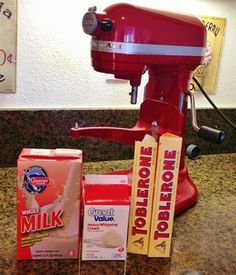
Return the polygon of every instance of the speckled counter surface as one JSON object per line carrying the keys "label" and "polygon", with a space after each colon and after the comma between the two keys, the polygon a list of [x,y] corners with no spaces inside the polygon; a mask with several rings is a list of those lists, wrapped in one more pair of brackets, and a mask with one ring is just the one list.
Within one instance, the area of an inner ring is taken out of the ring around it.
{"label": "speckled counter surface", "polygon": [[[169,274],[174,275],[223,274],[231,275],[236,274],[236,166],[236,154],[220,154],[218,155],[206,155],[195,161],[186,160],[187,165],[190,174],[197,186],[199,191],[199,200],[196,205],[179,216],[175,218],[173,237],[173,242],[172,256],[167,259],[148,258],[145,256],[129,254],[126,262],[119,261],[85,262],[81,262],[74,260],[51,260],[29,261],[15,261],[16,248],[16,168],[1,168],[0,171],[0,247],[0,274],[90,274],[99,275],[110,274],[127,274],[138,275],[147,274],[164,275]],[[132,161],[127,160],[125,161],[115,161],[91,163],[84,163],[85,173],[103,173],[119,169],[126,169],[131,167]]]}

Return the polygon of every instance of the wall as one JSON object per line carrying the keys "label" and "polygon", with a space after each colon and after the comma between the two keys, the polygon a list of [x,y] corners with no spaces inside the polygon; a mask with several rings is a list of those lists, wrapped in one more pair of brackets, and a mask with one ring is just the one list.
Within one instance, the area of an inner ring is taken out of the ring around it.
{"label": "wall", "polygon": [[[69,0],[65,2],[53,0],[26,0],[18,2],[18,22],[17,89],[16,94],[0,94],[0,110],[17,109],[74,109],[101,108],[124,109],[139,108],[139,103],[135,106],[130,105],[129,92],[130,88],[127,82],[114,82],[112,76],[96,72],[91,68],[89,54],[90,38],[83,33],[81,26],[82,17],[90,6],[97,6],[100,11],[107,6],[120,1],[105,0],[101,1],[88,1]],[[219,72],[216,91],[212,98],[219,107],[226,108],[236,108],[236,93],[234,89],[236,82],[236,55],[234,46],[236,34],[236,19],[235,15],[236,1],[232,0],[225,1],[215,0],[168,0],[164,1],[158,0],[144,1],[138,0],[134,1],[130,0],[126,2],[143,6],[148,5],[155,8],[176,10],[203,15],[213,15],[227,18],[226,29],[221,58],[221,66]],[[209,103],[199,94],[196,99],[198,108],[210,108]],[[142,97],[142,91],[139,100],[140,104]],[[142,86],[146,83],[143,81]]]}

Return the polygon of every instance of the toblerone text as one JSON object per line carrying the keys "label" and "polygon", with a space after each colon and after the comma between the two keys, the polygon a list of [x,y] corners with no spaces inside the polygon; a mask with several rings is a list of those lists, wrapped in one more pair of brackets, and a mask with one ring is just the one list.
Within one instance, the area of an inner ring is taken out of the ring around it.
{"label": "toblerone text", "polygon": [[170,134],[166,134],[161,136],[159,140],[158,156],[154,192],[153,209],[152,213],[151,230],[150,236],[148,256],[151,257],[170,257],[171,240],[174,216],[175,203],[178,179],[179,169],[179,164],[181,152],[182,142],[182,138]]}
{"label": "toblerone text", "polygon": [[128,245],[128,253],[142,254],[147,255],[148,251],[148,247],[150,231],[150,227],[152,207],[153,190],[154,186],[155,175],[157,148],[157,143],[155,140],[147,141],[145,140],[141,142],[137,141],[135,144],[134,161],[133,169],[132,188],[132,194],[130,216],[129,224]]}

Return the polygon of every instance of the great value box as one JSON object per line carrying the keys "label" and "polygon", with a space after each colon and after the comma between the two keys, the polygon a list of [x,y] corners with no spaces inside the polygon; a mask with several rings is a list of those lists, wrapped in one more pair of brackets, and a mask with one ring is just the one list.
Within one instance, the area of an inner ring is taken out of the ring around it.
{"label": "great value box", "polygon": [[127,236],[130,201],[130,197],[131,187],[128,181],[128,177],[124,175],[86,175],[85,180],[83,200],[84,202],[84,220],[83,229],[82,252],[82,260],[125,260],[127,251]]}

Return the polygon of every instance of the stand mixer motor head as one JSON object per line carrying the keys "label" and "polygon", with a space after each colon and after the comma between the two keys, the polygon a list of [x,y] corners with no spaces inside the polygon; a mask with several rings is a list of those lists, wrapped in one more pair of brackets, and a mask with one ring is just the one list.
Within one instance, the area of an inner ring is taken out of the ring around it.
{"label": "stand mixer motor head", "polygon": [[206,40],[206,30],[200,19],[194,16],[180,13],[176,13],[137,7],[127,4],[116,4],[106,8],[103,13],[96,13],[96,7],[90,8],[83,18],[82,24],[84,32],[92,36],[91,45],[91,49],[92,65],[96,71],[113,74],[117,78],[128,79],[132,87],[131,98],[131,103],[136,103],[137,92],[137,88],[140,84],[142,75],[149,68],[153,66],[159,65],[159,70],[171,68],[178,72],[186,70],[193,71],[201,62],[204,56]]}

